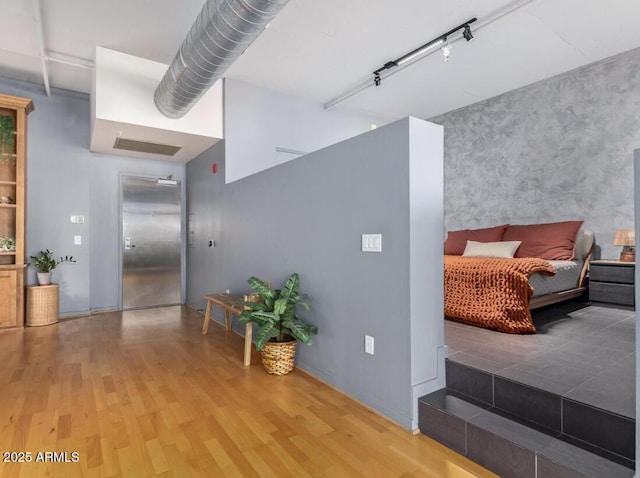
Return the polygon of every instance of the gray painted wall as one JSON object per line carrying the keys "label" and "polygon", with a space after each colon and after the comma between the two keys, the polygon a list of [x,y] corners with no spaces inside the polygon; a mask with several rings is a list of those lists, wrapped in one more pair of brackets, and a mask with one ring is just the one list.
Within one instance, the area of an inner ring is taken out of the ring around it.
{"label": "gray painted wall", "polygon": [[447,230],[507,223],[529,223],[578,219],[585,219],[585,227],[593,230],[603,258],[618,258],[621,249],[611,245],[616,229],[634,227],[632,151],[640,146],[640,48],[443,115],[431,120],[445,127],[445,226]]}
{"label": "gray painted wall", "polygon": [[[188,249],[187,303],[197,308],[204,308],[203,294],[228,289],[239,295],[248,290],[246,279],[254,275],[280,286],[292,271],[300,273],[302,290],[312,294],[310,320],[320,328],[312,347],[299,346],[298,365],[369,405],[408,428],[417,427],[416,396],[443,387],[443,364],[442,197],[442,127],[408,118],[231,183],[224,184],[224,144],[217,145],[187,165],[187,211],[195,217],[195,247]],[[361,233],[383,233],[382,253],[362,253],[360,249]],[[375,356],[364,354],[364,334],[375,337]],[[210,172],[213,163],[218,162],[218,174]],[[221,311],[213,310],[217,320],[222,320]],[[208,248],[208,240],[215,240],[217,246]]]}
{"label": "gray painted wall", "polygon": [[[78,261],[74,264],[63,264],[54,270],[53,281],[60,284],[60,312],[62,316],[86,314],[93,310],[118,309],[120,302],[119,273],[119,223],[120,173],[157,177],[172,174],[177,179],[183,179],[186,166],[162,161],[151,161],[96,154],[89,152],[90,130],[89,96],[53,88],[51,97],[47,97],[40,86],[0,78],[0,93],[31,98],[36,109],[28,116],[27,211],[27,257],[49,247],[58,255],[73,255]],[[85,215],[85,224],[71,224],[70,215]],[[31,266],[28,270],[28,284],[36,284],[35,271]],[[82,245],[74,245],[74,235],[82,236]]]}

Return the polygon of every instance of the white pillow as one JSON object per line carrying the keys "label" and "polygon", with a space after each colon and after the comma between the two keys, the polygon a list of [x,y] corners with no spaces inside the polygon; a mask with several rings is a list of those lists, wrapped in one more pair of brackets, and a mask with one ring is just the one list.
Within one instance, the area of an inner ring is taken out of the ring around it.
{"label": "white pillow", "polygon": [[594,240],[593,232],[589,230],[580,229],[577,234],[575,242],[575,255],[574,260],[579,261],[584,261],[591,248],[593,244]]}
{"label": "white pillow", "polygon": [[473,241],[468,241],[462,256],[471,257],[486,257],[509,258],[513,258],[516,251],[522,241],[512,241],[490,242],[485,243]]}

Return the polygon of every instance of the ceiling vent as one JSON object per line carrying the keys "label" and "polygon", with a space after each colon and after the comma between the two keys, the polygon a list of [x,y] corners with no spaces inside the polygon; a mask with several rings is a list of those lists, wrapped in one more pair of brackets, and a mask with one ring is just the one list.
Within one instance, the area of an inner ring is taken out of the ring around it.
{"label": "ceiling vent", "polygon": [[131,151],[133,152],[155,154],[167,156],[174,156],[183,147],[149,142],[137,140],[118,137],[115,141],[113,148],[121,150]]}
{"label": "ceiling vent", "polygon": [[90,151],[103,154],[185,163],[201,154],[223,138],[223,94],[222,81],[216,82],[183,118],[171,119],[159,112],[154,104],[154,92],[167,69],[167,65],[99,47],[97,47],[91,98],[91,134]]}

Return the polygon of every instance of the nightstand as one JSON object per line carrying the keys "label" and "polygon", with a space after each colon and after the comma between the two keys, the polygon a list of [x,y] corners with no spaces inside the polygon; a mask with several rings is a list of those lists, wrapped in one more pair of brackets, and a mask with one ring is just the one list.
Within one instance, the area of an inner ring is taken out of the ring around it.
{"label": "nightstand", "polygon": [[614,304],[630,306],[634,306],[635,302],[634,280],[635,270],[635,263],[631,262],[623,262],[612,260],[597,260],[590,262],[589,273],[589,297],[591,301],[603,302]]}

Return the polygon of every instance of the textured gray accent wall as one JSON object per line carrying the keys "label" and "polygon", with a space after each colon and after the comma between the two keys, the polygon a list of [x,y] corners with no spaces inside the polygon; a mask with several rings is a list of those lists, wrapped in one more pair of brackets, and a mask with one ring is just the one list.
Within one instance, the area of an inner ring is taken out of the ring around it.
{"label": "textured gray accent wall", "polygon": [[[89,152],[90,130],[90,108],[88,95],[53,88],[51,97],[45,96],[42,86],[0,78],[0,93],[33,99],[35,110],[28,118],[27,192],[26,251],[28,256],[48,247],[58,255],[72,255],[77,259],[77,263],[60,265],[54,272],[53,281],[60,284],[60,316],[88,314],[92,310],[117,309],[120,303],[119,173],[126,173],[136,175],[161,177],[172,173],[175,179],[184,179],[185,166],[164,161],[152,161],[97,154]],[[85,224],[71,224],[70,215],[85,215]],[[29,284],[36,284],[35,270],[29,266],[27,278]],[[74,245],[74,235],[82,236],[82,245]]]}
{"label": "textured gray accent wall", "polygon": [[[297,365],[355,397],[408,428],[417,427],[416,396],[443,387],[443,358],[444,354],[442,236],[442,127],[412,118],[408,118],[225,185],[224,180],[224,147],[220,143],[187,164],[187,213],[195,215],[195,246],[188,249],[187,303],[202,310],[204,293],[228,290],[239,295],[249,290],[246,279],[254,275],[280,286],[292,271],[300,273],[302,290],[311,294],[313,311],[307,318],[320,327],[312,347],[300,346]],[[361,253],[361,233],[382,233],[382,253]],[[364,354],[364,334],[375,337],[375,356]],[[212,174],[213,163],[218,162],[218,174]],[[216,319],[222,321],[222,312],[214,310]],[[208,240],[215,240],[217,246],[208,248]],[[238,349],[238,362],[243,352]]]}
{"label": "textured gray accent wall", "polygon": [[593,230],[603,258],[618,258],[621,249],[611,245],[616,229],[633,227],[633,149],[640,147],[640,48],[440,116],[430,120],[445,127],[445,229],[473,228],[506,223],[531,223],[583,219],[586,227]]}

